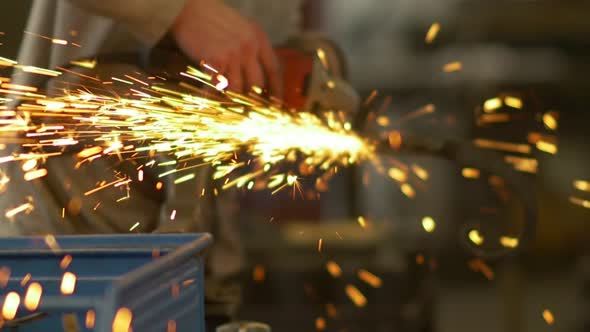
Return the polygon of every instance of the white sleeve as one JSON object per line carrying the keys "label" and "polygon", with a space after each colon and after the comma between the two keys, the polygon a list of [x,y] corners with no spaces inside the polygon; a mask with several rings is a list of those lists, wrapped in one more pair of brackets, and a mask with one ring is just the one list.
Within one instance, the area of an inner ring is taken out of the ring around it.
{"label": "white sleeve", "polygon": [[134,35],[147,44],[153,44],[160,40],[173,24],[185,4],[186,0],[69,0],[69,2],[94,14],[110,18],[122,24]]}

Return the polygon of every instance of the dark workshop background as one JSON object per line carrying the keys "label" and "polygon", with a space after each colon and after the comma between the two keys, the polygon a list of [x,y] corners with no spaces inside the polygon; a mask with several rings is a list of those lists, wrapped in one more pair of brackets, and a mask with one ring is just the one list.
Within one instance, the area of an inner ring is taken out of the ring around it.
{"label": "dark workshop background", "polygon": [[[322,31],[341,45],[347,55],[352,83],[366,96],[374,89],[392,97],[391,119],[430,103],[437,105],[436,115],[408,124],[409,128],[443,137],[470,139],[479,132],[474,127],[473,111],[487,99],[502,93],[516,94],[524,99],[526,111],[559,111],[559,153],[555,156],[540,155],[539,173],[529,188],[539,201],[539,216],[536,240],[518,256],[489,262],[495,275],[491,281],[469,268],[470,255],[461,245],[456,229],[464,220],[462,210],[485,197],[485,186],[467,186],[455,165],[435,158],[404,156],[405,160],[422,164],[432,173],[426,190],[414,202],[403,198],[398,189],[385,180],[367,188],[351,186],[351,175],[343,172],[320,202],[289,201],[286,197],[270,199],[262,194],[246,198],[243,225],[243,238],[248,250],[248,270],[244,274],[244,301],[241,318],[271,322],[276,331],[314,330],[316,317],[326,317],[328,331],[430,331],[453,332],[467,331],[494,332],[590,331],[590,210],[569,203],[574,178],[590,180],[590,115],[588,107],[590,92],[590,2],[570,0],[471,1],[467,0],[315,0],[306,7],[306,26]],[[30,1],[3,0],[0,6],[0,55],[11,58],[16,56]],[[362,288],[368,299],[367,308],[355,308],[346,297],[343,289],[347,283],[360,284],[354,273],[362,267],[382,277],[384,285],[379,289]],[[360,236],[349,205],[356,205],[375,220],[375,226]],[[433,45],[424,44],[424,36],[431,23],[437,21],[443,26]],[[330,277],[323,266],[330,259],[342,265],[345,274],[337,280]],[[432,235],[421,231],[420,220],[425,215],[434,215],[438,227]],[[463,71],[451,74],[443,73],[441,67],[451,61],[462,61]],[[553,313],[556,323],[549,327],[541,313],[547,309]],[[254,266],[265,271],[264,281],[252,281]],[[325,233],[323,254],[317,253],[317,239]],[[344,240],[334,237],[334,231],[339,231]],[[513,133],[524,130],[516,124]],[[334,305],[337,315],[327,310]]]}

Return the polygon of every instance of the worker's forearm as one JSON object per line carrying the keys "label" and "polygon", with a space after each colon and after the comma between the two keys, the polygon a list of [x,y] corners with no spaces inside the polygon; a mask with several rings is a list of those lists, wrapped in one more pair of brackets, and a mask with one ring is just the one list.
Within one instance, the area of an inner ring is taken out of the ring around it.
{"label": "worker's forearm", "polygon": [[115,20],[125,26],[144,43],[149,44],[154,44],[169,30],[185,4],[186,0],[68,0],[73,4],[89,11],[97,15],[104,16]]}

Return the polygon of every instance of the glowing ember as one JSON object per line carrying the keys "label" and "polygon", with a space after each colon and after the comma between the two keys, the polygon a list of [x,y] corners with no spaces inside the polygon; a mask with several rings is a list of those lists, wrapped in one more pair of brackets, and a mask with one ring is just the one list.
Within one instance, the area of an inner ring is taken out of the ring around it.
{"label": "glowing ember", "polygon": [[7,286],[8,282],[10,279],[11,271],[9,267],[3,266],[1,267],[0,268],[0,288],[3,288]]}
{"label": "glowing ember", "polygon": [[342,271],[340,267],[336,262],[332,261],[328,261],[326,264],[326,268],[330,275],[335,278],[338,278],[342,276]]}
{"label": "glowing ember", "polygon": [[40,303],[40,302],[42,295],[43,290],[41,285],[38,283],[34,282],[29,285],[25,294],[24,303],[25,307],[30,311],[33,311],[37,309]]}
{"label": "glowing ember", "polygon": [[69,266],[71,263],[73,259],[71,255],[67,255],[63,257],[59,265],[62,270],[66,270]]}
{"label": "glowing ember", "polygon": [[65,272],[62,277],[62,280],[60,286],[60,290],[62,294],[66,295],[70,295],[74,293],[76,285],[76,281],[77,281],[76,275],[70,272]]}
{"label": "glowing ember", "polygon": [[531,154],[531,149],[530,145],[526,144],[519,144],[515,143],[498,141],[483,139],[474,139],[474,144],[478,147],[486,149],[500,150],[500,151],[520,153],[527,154]]}
{"label": "glowing ember", "polygon": [[432,233],[435,231],[436,227],[436,223],[432,217],[427,217],[429,216],[422,218],[422,226],[424,230],[428,233]]}
{"label": "glowing ember", "polygon": [[543,115],[542,119],[545,126],[547,128],[551,130],[557,130],[558,126],[558,116],[556,112],[548,112],[544,114]]}
{"label": "glowing ember", "polygon": [[252,276],[254,281],[260,283],[264,282],[266,278],[266,269],[261,265],[256,265],[253,270]]}
{"label": "glowing ember", "polygon": [[503,104],[502,99],[496,97],[485,101],[483,107],[484,111],[487,112],[491,112],[500,108]]}
{"label": "glowing ember", "polygon": [[519,243],[519,239],[517,238],[502,236],[500,239],[500,244],[505,247],[508,248],[513,249],[518,247]]}
{"label": "glowing ember", "polygon": [[15,292],[10,292],[5,296],[4,303],[2,309],[2,316],[7,320],[11,320],[15,318],[20,304],[20,296]]}
{"label": "glowing ember", "polygon": [[462,70],[462,63],[458,61],[454,61],[456,62],[451,62],[444,65],[443,67],[443,71],[447,73],[457,72]]}
{"label": "glowing ember", "polygon": [[507,106],[518,109],[522,109],[523,105],[523,103],[521,99],[516,97],[512,97],[508,96],[509,97],[505,97],[504,102]]}
{"label": "glowing ember", "polygon": [[133,315],[130,309],[126,308],[119,308],[116,313],[112,325],[112,332],[128,332],[130,331]]}
{"label": "glowing ember", "polygon": [[358,307],[362,307],[366,306],[367,302],[366,298],[355,286],[351,285],[347,285],[345,288],[345,291],[347,295],[354,304]]}
{"label": "glowing ember", "polygon": [[555,319],[553,314],[550,310],[546,309],[542,312],[542,316],[545,321],[548,325],[552,325],[555,323]]}
{"label": "glowing ember", "polygon": [[436,38],[440,30],[441,26],[438,22],[436,22],[432,24],[428,30],[425,37],[425,42],[428,44],[432,43]]}
{"label": "glowing ember", "polygon": [[389,168],[388,175],[393,179],[401,183],[407,181],[407,173],[398,168],[391,168],[390,170]]}
{"label": "glowing ember", "polygon": [[474,259],[469,262],[470,267],[473,271],[480,272],[490,281],[494,279],[495,275],[493,271],[483,260],[479,259]]}
{"label": "glowing ember", "polygon": [[484,239],[483,237],[478,230],[470,230],[468,234],[468,238],[469,238],[471,242],[478,246],[482,245],[484,241]]}
{"label": "glowing ember", "polygon": [[427,181],[429,177],[429,174],[427,170],[419,166],[414,164],[411,167],[412,170],[417,177],[424,181]]}
{"label": "glowing ember", "polygon": [[362,269],[360,270],[359,270],[357,274],[358,278],[374,288],[380,288],[382,285],[382,281],[380,278],[373,274],[368,271]]}
{"label": "glowing ember", "polygon": [[403,194],[409,198],[414,198],[416,194],[414,188],[409,184],[405,183],[401,185],[401,190]]}
{"label": "glowing ember", "polygon": [[93,329],[95,326],[96,314],[94,310],[89,310],[86,312],[85,323],[85,327],[88,329]]}
{"label": "glowing ember", "polygon": [[590,182],[582,180],[575,180],[573,183],[574,188],[581,191],[590,192]]}
{"label": "glowing ember", "polygon": [[357,219],[358,224],[363,228],[366,228],[367,227],[367,223],[364,217],[363,216],[359,216]]}
{"label": "glowing ember", "polygon": [[22,287],[26,286],[27,283],[31,280],[32,276],[30,273],[27,273],[23,278],[20,283]]}
{"label": "glowing ember", "polygon": [[39,170],[30,171],[24,174],[24,178],[26,181],[30,181],[46,176],[48,173],[46,169],[37,169]]}
{"label": "glowing ember", "polygon": [[468,179],[478,179],[480,176],[480,172],[478,169],[472,168],[463,168],[462,171],[462,176]]}
{"label": "glowing ember", "polygon": [[318,317],[315,321],[315,327],[317,331],[324,331],[326,328],[326,320],[322,317]]}
{"label": "glowing ember", "polygon": [[537,150],[538,149],[541,151],[551,154],[556,154],[558,151],[557,145],[553,143],[541,140],[536,143]]}
{"label": "glowing ember", "polygon": [[582,207],[590,209],[590,200],[587,200],[572,196],[569,199],[571,203]]}

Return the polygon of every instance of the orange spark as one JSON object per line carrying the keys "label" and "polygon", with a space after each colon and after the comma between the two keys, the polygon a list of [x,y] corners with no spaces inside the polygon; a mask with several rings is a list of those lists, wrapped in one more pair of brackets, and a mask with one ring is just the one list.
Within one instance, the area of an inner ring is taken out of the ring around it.
{"label": "orange spark", "polygon": [[340,267],[336,262],[332,261],[328,261],[326,264],[326,268],[330,275],[335,278],[338,278],[342,276],[342,271]]}
{"label": "orange spark", "polygon": [[96,314],[94,310],[88,310],[86,314],[85,321],[85,325],[87,329],[92,329],[96,326],[95,325]]}
{"label": "orange spark", "polygon": [[357,274],[358,278],[371,286],[371,287],[376,288],[380,288],[382,285],[382,280],[377,276],[364,269],[360,269]]}
{"label": "orange spark", "polygon": [[345,291],[347,295],[354,304],[358,307],[362,307],[366,306],[367,302],[366,298],[355,286],[351,285],[347,285],[345,288]]}
{"label": "orange spark", "polygon": [[38,283],[34,282],[29,285],[25,294],[24,303],[25,307],[30,311],[33,311],[37,309],[39,305],[42,295],[43,290],[41,285]]}
{"label": "orange spark", "polygon": [[441,27],[440,23],[436,22],[434,22],[429,28],[427,32],[425,37],[425,41],[427,44],[431,44],[436,38],[439,32]]}
{"label": "orange spark", "polygon": [[63,270],[67,269],[71,263],[73,259],[71,255],[65,255],[60,262],[59,267]]}
{"label": "orange spark", "polygon": [[65,295],[70,295],[74,293],[76,285],[76,279],[77,281],[76,275],[70,272],[65,272],[62,277],[60,288],[61,293]]}
{"label": "orange spark", "polygon": [[20,304],[20,296],[15,292],[10,292],[6,295],[2,309],[2,316],[7,320],[11,320],[15,318],[16,316],[17,311]]}
{"label": "orange spark", "polygon": [[112,325],[112,332],[128,332],[130,331],[133,315],[130,309],[122,307],[122,308],[118,309],[115,315]]}

